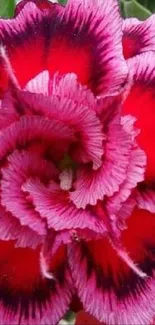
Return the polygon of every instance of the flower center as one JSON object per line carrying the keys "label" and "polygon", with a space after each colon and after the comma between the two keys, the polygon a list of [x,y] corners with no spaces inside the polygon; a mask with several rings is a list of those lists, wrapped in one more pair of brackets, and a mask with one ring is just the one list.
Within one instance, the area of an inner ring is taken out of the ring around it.
{"label": "flower center", "polygon": [[60,162],[59,167],[61,171],[59,175],[60,185],[61,189],[65,190],[66,191],[70,190],[72,187],[73,179],[75,170],[77,167],[77,165],[71,158],[68,154],[65,154],[63,159]]}
{"label": "flower center", "polygon": [[60,169],[61,170],[68,169],[76,167],[76,165],[74,161],[72,159],[68,154],[65,154],[63,159],[61,160],[59,165]]}

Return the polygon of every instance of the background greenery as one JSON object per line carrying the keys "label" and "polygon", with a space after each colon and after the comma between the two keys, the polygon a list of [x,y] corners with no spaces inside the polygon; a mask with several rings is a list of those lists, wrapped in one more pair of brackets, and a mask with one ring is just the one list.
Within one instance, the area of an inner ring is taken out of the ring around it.
{"label": "background greenery", "polygon": [[[155,12],[155,0],[119,0],[123,16],[126,17],[137,17],[142,20],[145,19],[151,15],[151,13]],[[3,17],[10,17],[13,15],[14,9],[15,4],[16,0],[0,0],[0,16]],[[65,0],[60,0],[58,1],[63,4],[67,1]]]}

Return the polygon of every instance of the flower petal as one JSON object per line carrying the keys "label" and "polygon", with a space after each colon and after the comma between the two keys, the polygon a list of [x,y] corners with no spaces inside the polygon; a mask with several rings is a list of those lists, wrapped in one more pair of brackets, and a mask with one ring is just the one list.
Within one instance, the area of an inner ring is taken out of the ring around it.
{"label": "flower petal", "polygon": [[[50,96],[43,96],[39,94],[30,93],[26,92],[21,93],[22,100],[27,105],[35,112],[41,112],[45,114],[52,120],[56,120],[57,119],[66,125],[75,132],[75,142],[72,147],[71,154],[73,158],[76,162],[84,163],[93,162],[93,169],[97,169],[102,165],[103,147],[102,143],[104,139],[103,128],[101,123],[99,119],[96,114],[95,110],[93,110],[93,106],[97,105],[95,99],[91,93],[91,100],[88,101],[88,105],[86,105],[86,99],[90,91],[86,91],[86,89],[80,86],[74,76],[71,74],[59,79],[61,83],[57,85],[57,89],[56,90],[53,84],[54,90],[51,89]],[[37,93],[39,90],[40,84],[36,81],[35,88]],[[92,109],[89,108],[90,102],[92,102]],[[72,88],[75,89],[71,91],[71,82],[73,82]],[[45,78],[45,83],[47,86],[46,79]],[[32,83],[31,85],[31,91],[32,89]],[[46,85],[44,89],[47,89]],[[74,98],[72,97],[74,92]],[[64,88],[61,86],[64,85]]]}
{"label": "flower petal", "polygon": [[[144,180],[145,171],[146,163],[146,157],[144,151],[143,151],[138,147],[136,143],[134,143],[133,149],[131,152],[129,164],[127,169],[127,173],[126,178],[124,181],[120,186],[119,191],[107,200],[107,205],[106,207],[109,214],[110,215],[117,215],[118,211],[120,216],[120,209],[122,209],[122,204],[126,203],[127,202],[125,201],[129,199],[133,189],[141,182]],[[137,131],[134,127],[135,119],[130,116],[125,116],[122,118],[122,122],[127,132],[132,134],[133,135],[133,139],[138,135]]]}
{"label": "flower petal", "polygon": [[51,0],[50,1],[46,0],[23,0],[19,2],[16,6],[15,11],[15,15],[18,15],[20,12],[28,2],[32,2],[36,4],[38,8],[42,10],[46,9],[50,9],[48,8],[52,7],[52,3],[57,3],[57,0],[53,1],[55,0],[51,1]]}
{"label": "flower petal", "polygon": [[84,311],[81,311],[77,313],[76,316],[76,320],[75,325],[85,325],[83,324],[88,325],[103,325],[102,323],[98,322],[96,318],[92,316],[88,313]]}
{"label": "flower petal", "polygon": [[155,101],[155,93],[154,89],[155,79],[155,53],[149,52],[136,57],[129,60],[128,64],[129,66],[131,83],[129,86],[123,105],[123,114],[130,114],[137,118],[136,125],[140,132],[137,138],[137,141],[140,147],[145,151],[147,158],[147,165],[146,170],[145,177],[147,181],[152,181],[155,176],[155,152],[151,149],[154,147],[155,135],[155,127],[154,129],[155,121],[154,109]]}
{"label": "flower petal", "polygon": [[[81,105],[89,107],[91,110],[95,110],[96,106],[97,100],[90,89],[87,88],[87,86],[84,86],[79,83],[77,75],[73,73],[68,73],[63,76],[62,76],[58,73],[54,74],[53,78],[50,78],[49,71],[45,70],[32,79],[25,85],[24,90],[25,92],[29,92],[35,94],[41,94],[45,96],[57,96],[70,99],[74,101],[79,103]],[[31,102],[33,99],[33,106],[35,101],[34,96],[30,97]],[[24,99],[28,101],[28,96],[24,96],[23,92],[22,94],[24,98]]]}
{"label": "flower petal", "polygon": [[84,243],[75,243],[70,246],[69,253],[69,258],[73,279],[78,290],[78,294],[83,304],[83,308],[91,314],[95,316],[99,321],[107,323],[111,325],[118,324],[132,325],[143,324],[149,324],[152,320],[154,316],[154,304],[155,294],[154,292],[155,280],[154,276],[155,272],[155,215],[147,211],[135,209],[128,220],[127,229],[122,232],[121,240],[132,258],[142,271],[146,273],[149,277],[141,277],[130,269],[118,255],[106,239]]}
{"label": "flower petal", "polygon": [[1,205],[0,210],[0,240],[15,240],[16,238],[16,246],[25,247],[35,248],[43,242],[43,237],[39,235],[29,227],[21,225],[18,219],[12,216],[11,213],[5,211],[5,210]]}
{"label": "flower petal", "polygon": [[[59,153],[63,156],[66,149],[66,142],[69,143],[73,140],[73,131],[62,123],[57,120],[49,120],[48,118],[44,118],[39,116],[22,116],[20,120],[14,123],[7,128],[3,130],[3,131],[0,135],[0,159],[5,159],[6,155],[16,149],[21,149],[21,148],[25,149],[26,146],[30,146],[34,142],[40,140],[40,145],[46,152],[46,143],[50,145],[51,149],[53,150],[53,155]],[[62,148],[62,139],[64,148]],[[55,151],[54,146],[58,149]],[[53,144],[53,149],[52,147]]]}
{"label": "flower petal", "polygon": [[79,105],[82,105],[90,108],[90,110],[95,110],[97,102],[97,100],[91,90],[85,86],[78,82],[78,77],[76,74],[72,73],[68,73],[66,74],[62,77],[60,74],[56,73],[50,81],[49,84],[49,95],[60,96],[64,98],[68,98],[74,101],[79,103]]}
{"label": "flower petal", "polygon": [[[19,82],[22,87],[31,77],[36,75],[42,69],[43,63],[41,49],[43,50],[43,43],[41,39],[34,37],[32,41],[26,37],[32,32],[33,34],[33,24],[38,24],[41,20],[42,16],[42,12],[38,9],[34,3],[30,2],[24,8],[16,18],[12,19],[0,19],[0,29],[1,45],[4,45],[6,51],[15,75]],[[8,73],[3,63],[2,57],[0,60],[2,80],[2,83],[0,83],[1,92],[7,88],[7,79]],[[23,36],[25,36],[26,42],[24,40]],[[13,43],[13,47],[9,46]],[[33,40],[34,42],[32,45]]]}
{"label": "flower petal", "polygon": [[25,91],[31,92],[37,94],[41,94],[45,96],[46,96],[50,95],[49,91],[49,87],[50,79],[49,73],[46,69],[45,71],[41,72],[35,77],[28,82],[24,88]]}
{"label": "flower petal", "polygon": [[0,318],[2,324],[11,325],[19,324],[20,323],[24,325],[28,324],[37,325],[37,324],[44,325],[55,325],[64,315],[68,308],[72,294],[72,285],[66,261],[66,257],[65,248],[61,247],[52,259],[50,263],[50,270],[55,276],[57,280],[47,279],[41,274],[40,263],[40,254],[39,249],[33,250],[29,248],[15,248],[13,241],[0,241]]}
{"label": "flower petal", "polygon": [[72,301],[70,307],[71,310],[76,313],[83,309],[83,307],[79,299],[76,294],[75,294],[72,299]]}
{"label": "flower petal", "polygon": [[155,190],[154,183],[150,184],[144,183],[140,183],[135,193],[134,192],[134,196],[136,200],[137,204],[140,209],[145,209],[153,213],[155,213]]}
{"label": "flower petal", "polygon": [[93,171],[90,166],[79,168],[77,175],[77,179],[74,185],[75,190],[70,193],[71,199],[78,208],[85,208],[87,204],[95,205],[97,202],[97,200],[103,200],[104,195],[111,196],[118,191],[121,183],[125,180],[126,176],[126,171],[128,167],[132,146],[132,141],[131,134],[128,134],[124,128],[121,124],[117,116],[113,115],[112,119],[107,127],[108,131],[106,135],[107,139],[104,144],[105,148],[105,154],[103,158],[103,164],[97,171]]}
{"label": "flower petal", "polygon": [[[115,0],[105,0],[102,4],[102,0],[92,1],[76,1],[69,0],[65,7],[57,4],[52,4],[48,10],[40,10],[38,6],[32,1],[26,3],[14,19],[6,20],[1,19],[0,24],[0,33],[1,41],[5,48],[16,78],[22,87],[31,79],[40,72],[46,69],[53,75],[57,71],[62,74],[70,72],[76,73],[81,83],[89,86],[95,94],[119,91],[126,78],[127,72],[127,67],[122,54],[122,22],[119,11],[119,6]],[[7,74],[5,68],[2,77],[5,81],[1,86],[2,90],[6,87],[6,83]]]}
{"label": "flower petal", "polygon": [[53,229],[57,231],[68,229],[68,230],[77,229],[83,230],[87,229],[91,230],[95,232],[105,234],[106,228],[103,223],[98,220],[96,216],[89,212],[81,209],[77,209],[74,204],[70,202],[68,192],[60,189],[59,185],[51,181],[49,189],[42,184],[36,181],[28,180],[23,186],[23,190],[29,193],[34,205],[37,212],[39,212],[42,217],[43,218],[47,219],[48,227]]}
{"label": "flower petal", "polygon": [[[120,18],[118,3],[113,0],[104,1],[100,0],[95,1],[91,0],[90,1],[86,0],[80,1],[69,0],[66,6],[65,15],[66,13],[66,21],[69,23],[75,21],[73,28],[73,31],[75,27],[74,44],[78,46],[77,40],[80,39],[80,47],[78,51],[79,54],[82,45],[84,50],[81,54],[83,65],[83,78],[86,79],[86,73],[84,77],[85,70],[84,66],[88,67],[87,73],[88,86],[96,93],[107,93],[112,93],[119,90],[119,89],[126,77],[127,71],[125,63],[122,56],[121,36],[122,30],[122,22]],[[88,61],[90,66],[92,66],[92,75],[89,71]],[[79,73],[72,68],[71,72],[75,72],[79,77]],[[82,67],[79,63],[80,71]],[[80,21],[79,28],[78,25],[79,20]],[[79,79],[82,83],[83,79]],[[113,75],[113,81],[111,80]],[[77,52],[73,53],[76,55]]]}
{"label": "flower petal", "polygon": [[41,219],[39,214],[35,210],[31,203],[31,202],[22,190],[22,186],[30,176],[36,177],[39,175],[40,178],[46,182],[48,179],[48,181],[54,177],[54,171],[51,164],[39,158],[39,156],[35,154],[29,153],[25,151],[20,152],[15,150],[14,153],[8,157],[8,162],[7,166],[2,169],[1,192],[1,204],[5,207],[7,211],[11,212],[15,217],[19,219],[22,225],[26,225],[41,235],[46,235],[46,223]]}
{"label": "flower petal", "polygon": [[123,49],[124,55],[126,59],[148,51],[154,51],[155,49],[155,15],[151,15],[147,20],[143,21],[139,21],[138,19],[134,18],[125,19],[124,21],[123,28]]}

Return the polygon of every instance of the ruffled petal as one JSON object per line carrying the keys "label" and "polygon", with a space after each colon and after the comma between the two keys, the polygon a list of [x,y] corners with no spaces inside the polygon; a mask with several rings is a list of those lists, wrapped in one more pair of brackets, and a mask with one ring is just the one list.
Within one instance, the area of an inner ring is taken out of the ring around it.
{"label": "ruffled petal", "polygon": [[61,246],[57,252],[50,261],[49,270],[55,276],[55,280],[47,278],[41,273],[40,257],[40,253],[39,249],[33,250],[29,248],[15,248],[13,241],[0,241],[0,318],[2,324],[11,325],[21,324],[25,325],[29,324],[36,325],[38,324],[43,325],[55,325],[63,317],[67,310],[71,300],[72,294],[72,285],[66,261],[66,248]]}
{"label": "ruffled petal", "polygon": [[30,176],[35,177],[39,175],[40,179],[44,180],[46,182],[53,178],[54,178],[55,170],[53,169],[51,164],[41,159],[38,155],[26,152],[27,151],[14,151],[14,153],[8,157],[8,165],[1,170],[2,175],[1,186],[1,203],[6,210],[12,213],[15,217],[19,219],[22,224],[28,226],[39,234],[44,236],[46,233],[46,223],[41,219],[39,215],[35,210],[29,199],[22,190],[22,186]]}
{"label": "ruffled petal", "polygon": [[87,106],[85,107],[89,107],[90,110],[96,110],[97,100],[92,92],[87,86],[81,85],[82,84],[78,82],[78,77],[76,74],[72,73],[68,73],[63,76],[63,77],[58,73],[57,72],[51,80],[50,78],[49,85],[49,95],[60,96],[64,98],[68,98],[76,102],[80,105]]}
{"label": "ruffled petal", "polygon": [[[50,78],[50,75],[48,71],[49,70],[45,70],[37,75],[37,76],[33,78],[25,85],[24,90],[25,92],[29,92],[35,94],[41,94],[45,96],[57,96],[69,99],[79,103],[79,105],[87,106],[88,107],[92,110],[96,110],[96,106],[97,100],[90,89],[85,86],[81,85],[78,81],[78,78],[76,74],[72,73],[68,73],[63,76],[62,76],[58,73],[54,74],[53,78]],[[33,101],[32,105],[34,105],[34,100],[35,102],[34,96],[30,97],[30,101]],[[24,97],[24,99],[28,101],[28,96]]]}
{"label": "ruffled petal", "polygon": [[1,100],[0,117],[0,130],[1,130],[11,125],[11,124],[19,119],[19,115],[17,110],[15,106],[17,105],[11,100],[13,99],[12,95],[10,91],[7,91],[4,96],[2,102]]}
{"label": "ruffled petal", "polygon": [[[34,3],[29,2],[15,19],[0,19],[0,32],[1,44],[5,47],[8,57],[16,78],[22,87],[28,79],[30,79],[41,71],[43,66],[43,62],[41,52],[41,48],[43,51],[43,41],[35,36],[31,42],[31,39],[27,39],[29,33],[33,32],[33,24],[39,24],[42,18],[42,12],[38,9]],[[0,84],[1,93],[7,88],[8,84],[8,72],[3,61],[3,58],[0,58],[1,71],[2,81]],[[26,42],[24,42],[23,36],[25,36]]]}
{"label": "ruffled petal", "polygon": [[[58,155],[63,156],[66,151],[66,146],[73,141],[73,130],[66,126],[61,122],[57,120],[49,120],[48,118],[44,118],[39,116],[22,116],[17,122],[13,123],[8,127],[4,129],[0,136],[0,159],[4,159],[9,153],[16,149],[24,149],[26,148],[31,149],[31,145],[33,144],[37,146],[37,141],[39,141],[40,147],[46,152],[47,148],[51,147],[51,155]],[[63,141],[63,147],[61,146]]]}
{"label": "ruffled petal", "polygon": [[[51,4],[47,10],[40,10],[40,4],[36,5],[36,1],[28,1],[18,12],[15,18],[10,20],[0,20],[0,32],[1,42],[5,47],[7,55],[17,80],[23,88],[27,82],[42,71],[47,69],[52,76],[57,71],[62,74],[73,72],[77,74],[78,78],[81,83],[89,86],[95,94],[104,93],[112,93],[119,91],[125,80],[127,75],[127,67],[122,54],[122,23],[117,2],[113,0],[103,1],[99,0],[95,1],[77,1],[69,0],[65,7],[57,4]],[[2,80],[5,81],[1,86],[1,91],[7,87],[7,73],[5,67],[2,70]],[[4,62],[1,58],[1,66]]]}
{"label": "ruffled petal", "polygon": [[139,21],[138,19],[134,18],[125,19],[124,21],[123,28],[123,52],[126,59],[130,58],[142,53],[155,50],[155,15],[151,15],[147,20],[143,21]]}
{"label": "ruffled petal", "polygon": [[[52,120],[58,120],[65,125],[74,132],[75,136],[75,141],[70,152],[70,153],[74,160],[78,162],[83,163],[93,162],[93,169],[97,169],[102,165],[103,147],[102,143],[104,139],[103,128],[101,123],[99,119],[96,114],[95,110],[89,108],[90,100],[86,106],[86,96],[89,96],[84,88],[79,86],[76,79],[72,75],[68,75],[61,79],[60,85],[61,86],[57,85],[58,89],[57,89],[51,90],[48,97],[37,94],[31,93],[25,92],[21,93],[22,100],[25,104],[29,106],[33,113],[41,112],[47,116]],[[31,82],[31,89],[29,85],[25,87],[30,90],[34,89],[37,93],[39,92],[40,83],[38,78],[38,80],[34,80],[33,86]],[[71,88],[71,81],[73,81],[73,92],[76,96],[74,100]],[[92,95],[91,101],[95,107],[96,101]],[[45,77],[45,84],[46,84],[44,89],[48,89],[46,82],[47,79]],[[64,89],[63,91],[62,84],[64,84]],[[66,83],[62,81],[65,78]],[[74,90],[77,89],[77,92]]]}
{"label": "ruffled petal", "polygon": [[43,243],[44,237],[39,235],[39,234],[34,231],[28,226],[24,226],[20,223],[18,219],[14,217],[1,206],[0,209],[0,240],[16,240],[16,246],[23,247],[29,247],[34,249],[35,248],[42,243]]}
{"label": "ruffled petal", "polygon": [[[144,180],[145,171],[146,163],[146,156],[143,150],[141,150],[135,142],[130,156],[129,163],[126,174],[126,178],[122,184],[120,186],[119,191],[107,200],[106,208],[110,216],[116,215],[118,214],[117,218],[121,219],[120,217],[120,213],[125,203],[125,206],[130,208],[130,196],[133,190],[138,184]],[[134,128],[135,119],[130,116],[126,116],[122,118],[122,122],[127,132],[132,134],[133,135],[133,139],[137,136],[139,132]],[[129,198],[129,204],[127,203],[126,205],[126,202]],[[131,211],[127,209],[127,213],[129,216],[128,212]]]}
{"label": "ruffled petal", "polygon": [[140,131],[137,140],[138,145],[143,149],[146,154],[147,158],[147,165],[146,169],[145,178],[148,182],[153,180],[155,176],[155,152],[151,149],[154,147],[155,135],[155,127],[154,129],[155,121],[154,109],[155,101],[155,93],[154,89],[155,79],[155,53],[149,52],[140,55],[134,58],[130,59],[128,63],[129,67],[131,83],[129,85],[125,100],[124,101],[122,110],[124,114],[130,114],[134,116],[137,120],[135,125]]}
{"label": "ruffled petal", "polygon": [[70,193],[70,197],[74,203],[79,208],[85,208],[87,204],[95,205],[97,202],[97,200],[103,200],[104,195],[111,196],[118,191],[121,184],[126,178],[126,173],[128,166],[130,158],[132,147],[132,139],[131,134],[128,134],[119,120],[118,116],[114,116],[107,127],[108,131],[106,135],[107,139],[105,142],[105,154],[103,157],[103,164],[97,171],[93,171],[90,166],[79,168],[77,175],[77,179],[73,186],[75,190]]}
{"label": "ruffled petal", "polygon": [[153,213],[155,213],[155,187],[154,183],[150,184],[144,183],[140,183],[138,187],[136,191],[135,191],[133,195],[136,200],[137,204],[140,209],[145,209]]}
{"label": "ruffled petal", "polygon": [[[154,307],[155,291],[154,293],[155,280],[154,276],[155,272],[155,215],[145,210],[134,209],[132,214],[127,223],[127,229],[122,232],[121,239],[124,246],[129,253],[130,258],[132,259],[137,267],[147,274],[147,277],[142,277],[136,273],[129,267],[130,263],[126,264],[117,253],[110,244],[107,239],[98,240],[87,243],[74,243],[69,249],[69,258],[73,279],[78,290],[78,294],[83,304],[83,308],[91,314],[95,316],[99,321],[114,325],[115,324],[135,325],[140,324],[149,324],[152,320],[154,316]],[[125,262],[130,262],[127,258]]]}
{"label": "ruffled petal", "polygon": [[48,227],[53,229],[57,231],[68,229],[68,230],[77,229],[84,230],[88,229],[98,233],[104,234],[107,230],[104,224],[99,220],[98,220],[96,216],[85,210],[77,209],[71,201],[70,203],[68,192],[60,189],[59,185],[53,182],[50,183],[50,187],[46,187],[42,184],[38,182],[33,182],[32,180],[28,180],[23,186],[23,190],[29,193],[34,205],[36,210],[41,216],[47,220]]}
{"label": "ruffled petal", "polygon": [[46,70],[42,72],[41,72],[35,77],[33,78],[25,85],[24,90],[29,92],[37,94],[41,94],[45,96],[51,95],[49,90],[50,78],[49,72]]}
{"label": "ruffled petal", "polygon": [[[33,78],[25,85],[24,90],[25,92],[29,92],[35,94],[41,94],[45,96],[55,96],[62,97],[66,99],[67,98],[76,102],[80,105],[87,106],[91,110],[96,110],[96,106],[98,101],[95,97],[91,90],[86,86],[85,86],[78,82],[78,78],[76,74],[72,73],[68,73],[62,76],[58,73],[58,72],[54,74],[53,78],[50,78],[50,75],[47,69]],[[34,95],[30,97],[30,104],[32,100],[32,105],[34,105],[35,98]],[[24,94],[22,94],[24,99],[28,102],[28,96],[25,98]],[[104,99],[104,104],[105,102],[105,97]],[[102,103],[103,103],[103,99],[102,98]],[[3,101],[4,103],[4,98]]]}
{"label": "ruffled petal", "polygon": [[32,2],[36,4],[39,9],[43,10],[48,9],[52,7],[52,3],[56,3],[59,1],[55,0],[50,1],[46,0],[23,0],[19,2],[16,6],[15,11],[15,15],[18,15],[20,12],[28,2]]}

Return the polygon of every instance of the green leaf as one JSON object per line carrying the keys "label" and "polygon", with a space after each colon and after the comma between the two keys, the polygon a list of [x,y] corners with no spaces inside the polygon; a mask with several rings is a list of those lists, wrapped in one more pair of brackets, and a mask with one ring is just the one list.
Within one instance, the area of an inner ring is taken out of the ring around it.
{"label": "green leaf", "polygon": [[153,0],[148,0],[148,8],[153,12],[155,12],[155,1]]}
{"label": "green leaf", "polygon": [[155,12],[155,1],[153,0],[138,0],[138,2],[147,8],[152,12]]}
{"label": "green leaf", "polygon": [[0,17],[12,17],[14,13],[15,4],[15,0],[0,0]]}
{"label": "green leaf", "polygon": [[148,0],[137,0],[140,4],[146,8],[148,7]]}
{"label": "green leaf", "polygon": [[120,0],[120,9],[123,17],[125,18],[126,17],[124,9],[124,0]]}
{"label": "green leaf", "polygon": [[146,8],[135,0],[130,0],[128,1],[123,1],[124,7],[125,16],[128,17],[136,17],[142,20],[146,19],[147,18],[151,15],[151,11]]}
{"label": "green leaf", "polygon": [[67,2],[67,0],[58,0],[60,4],[66,4]]}

